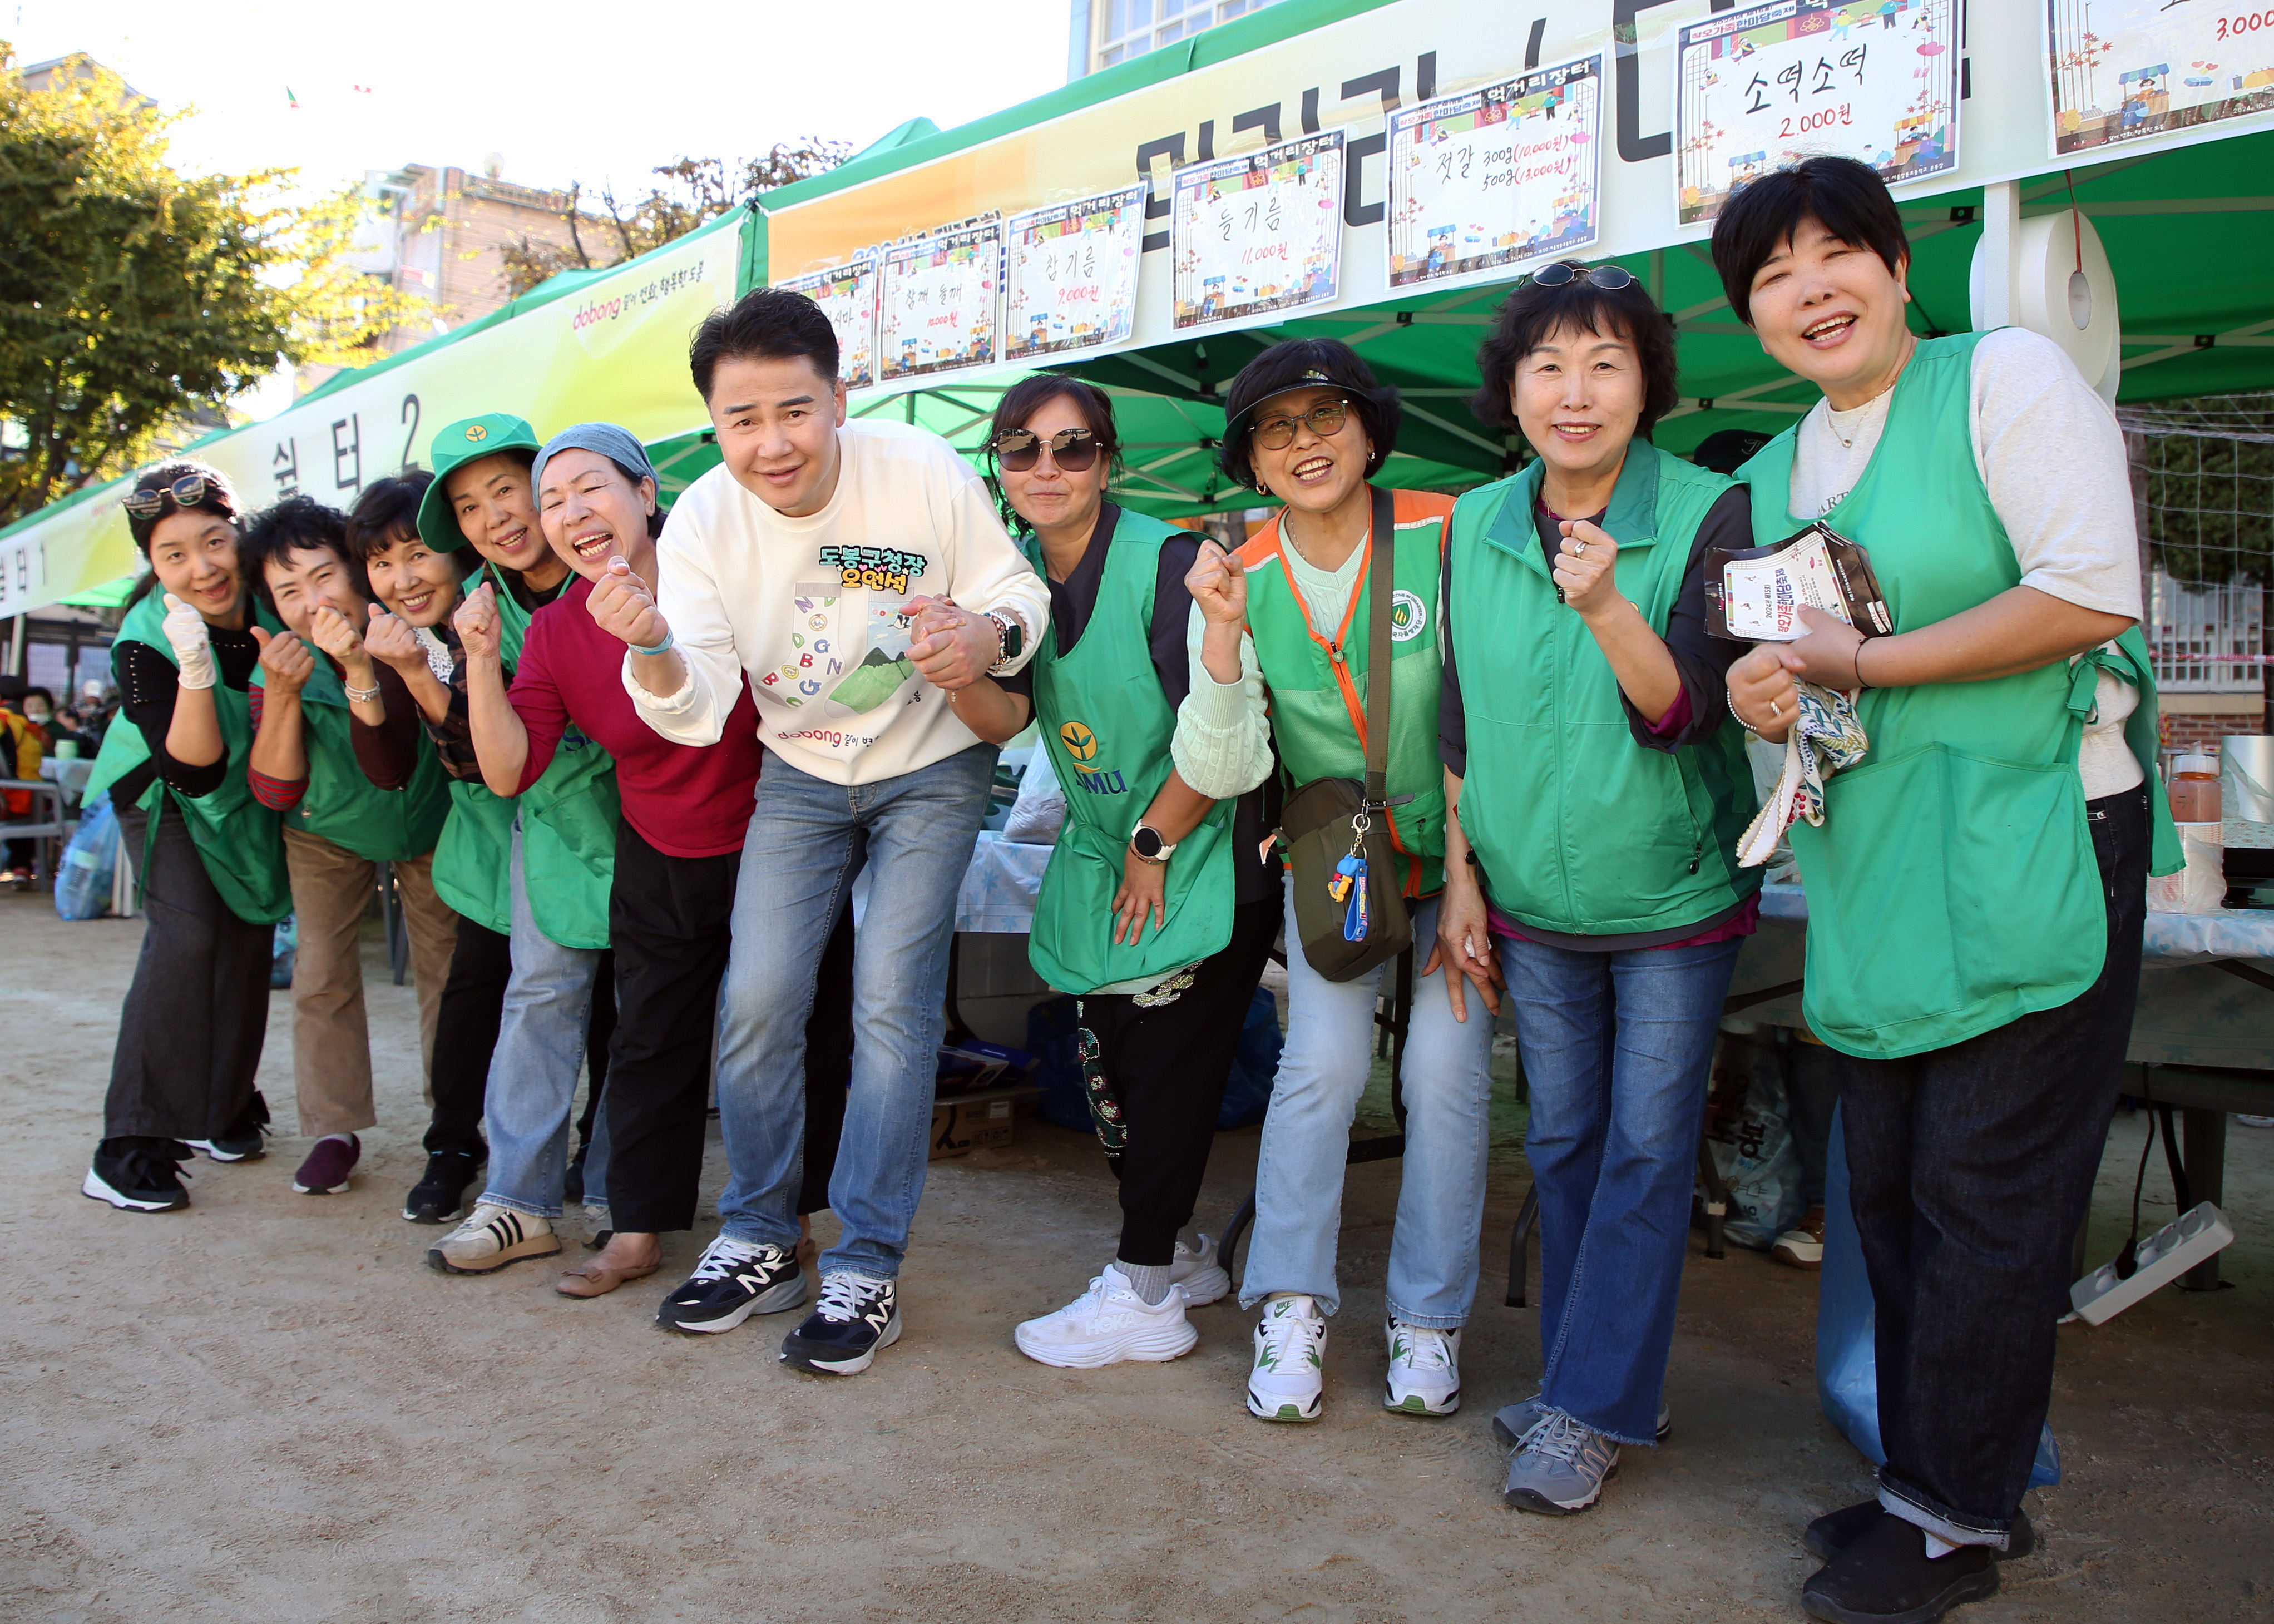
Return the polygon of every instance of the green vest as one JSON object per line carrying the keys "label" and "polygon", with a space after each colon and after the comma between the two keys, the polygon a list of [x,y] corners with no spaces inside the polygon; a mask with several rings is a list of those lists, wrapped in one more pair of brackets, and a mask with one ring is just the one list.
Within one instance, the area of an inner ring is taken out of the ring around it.
{"label": "green vest", "polygon": [[[226,750],[222,785],[204,796],[180,795],[155,776],[137,804],[150,816],[142,869],[147,876],[148,854],[164,805],[172,805],[189,831],[214,887],[232,913],[251,924],[278,922],[291,913],[290,885],[275,811],[261,805],[252,794],[247,763],[252,736],[248,695],[217,682],[211,690]],[[139,726],[120,715],[108,730],[83,795],[89,798],[150,759],[148,746]],[[178,662],[162,628],[164,612],[160,592],[153,590],[127,613],[114,640],[114,666],[118,643],[140,642],[178,667]],[[275,633],[282,628],[262,611],[257,621]]]}
{"label": "green vest", "polygon": [[[1369,657],[1370,560],[1360,563],[1358,583],[1338,647],[1316,637],[1283,557],[1282,525],[1276,521],[1239,553],[1246,568],[1248,623],[1261,673],[1269,692],[1273,739],[1289,783],[1297,786],[1321,778],[1364,778],[1364,753],[1359,732]],[[1400,891],[1408,898],[1434,895],[1442,886],[1444,796],[1436,729],[1442,666],[1434,628],[1444,520],[1435,514],[1401,515],[1394,522],[1391,703],[1393,723],[1387,755],[1388,793],[1397,803],[1387,814],[1398,859]]]}
{"label": "green vest", "polygon": [[[1149,642],[1162,545],[1178,531],[1158,520],[1106,506],[1091,544],[1107,548],[1096,603],[1073,650],[1061,650],[1054,627],[1045,629],[1030,670],[1037,722],[1067,804],[1067,816],[1043,876],[1030,936],[1030,962],[1053,989],[1079,995],[1124,983],[1153,981],[1220,951],[1230,941],[1236,886],[1231,832],[1233,803],[1221,801],[1175,848],[1165,877],[1163,922],[1136,943],[1115,945],[1112,900],[1123,880],[1125,851],[1135,826],[1170,774],[1176,717],[1154,673]],[[1022,545],[1038,573],[1045,568],[1038,541],[1028,536]]]}
{"label": "green vest", "polygon": [[[1789,834],[1810,901],[1803,1015],[1829,1045],[1858,1057],[1894,1058],[1947,1047],[2078,997],[2098,978],[2105,952],[2106,914],[2076,765],[2082,725],[2104,656],[1999,679],[1864,690],[1857,711],[1871,746],[1865,760],[1827,780],[1824,825],[1796,823]],[[1885,432],[1861,479],[1822,519],[1868,549],[1899,634],[1944,620],[2020,583],[2021,567],[1974,462],[1970,439],[1970,360],[1979,333],[1922,341],[1895,384]],[[1813,520],[1788,512],[1796,428],[1785,431],[1739,471],[1752,490],[1756,542],[1766,545]],[[2136,628],[2119,642],[2142,693],[2129,741],[2155,786],[2153,681]],[[2153,794],[2159,872],[2175,846],[2159,787]]]}
{"label": "green vest", "polygon": [[[321,654],[300,693],[307,780],[300,802],[284,815],[284,827],[318,836],[368,861],[391,862],[416,859],[433,852],[448,810],[447,778],[422,734],[410,781],[401,790],[381,790],[365,777],[353,753],[348,703],[341,680]],[[265,671],[256,667],[252,681],[265,688]]]}
{"label": "green vest", "polygon": [[[1460,816],[1494,903],[1520,923],[1574,936],[1651,932],[1706,923],[1758,889],[1760,870],[1738,868],[1734,851],[1756,804],[1740,727],[1726,724],[1700,743],[1669,753],[1636,744],[1611,666],[1578,615],[1560,601],[1534,527],[1543,469],[1536,461],[1517,475],[1463,494],[1455,508],[1449,546],[1450,623],[1468,737]],[[1735,482],[1634,440],[1615,484],[1602,527],[1618,542],[1615,585],[1662,638],[1681,590],[1697,531],[1714,503]]]}
{"label": "green vest", "polygon": [[[543,935],[562,946],[599,951],[609,945],[607,906],[619,814],[618,793],[612,758],[573,725],[564,734],[545,773],[517,800],[496,796],[480,781],[451,780],[449,816],[436,846],[433,874],[437,891],[456,910],[500,934],[510,934],[510,847],[516,816],[522,819],[524,877],[532,914]],[[488,580],[493,585],[500,614],[501,653],[507,667],[517,665],[530,617],[491,565],[486,564],[463,584],[470,593]]]}

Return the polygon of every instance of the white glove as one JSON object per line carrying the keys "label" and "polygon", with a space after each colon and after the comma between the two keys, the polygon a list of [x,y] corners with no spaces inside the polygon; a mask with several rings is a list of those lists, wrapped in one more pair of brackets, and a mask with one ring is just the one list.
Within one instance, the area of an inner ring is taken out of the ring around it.
{"label": "white glove", "polygon": [[169,592],[162,595],[167,612],[161,626],[175,654],[179,669],[178,686],[186,689],[207,689],[215,685],[216,673],[211,655],[207,621],[197,610]]}

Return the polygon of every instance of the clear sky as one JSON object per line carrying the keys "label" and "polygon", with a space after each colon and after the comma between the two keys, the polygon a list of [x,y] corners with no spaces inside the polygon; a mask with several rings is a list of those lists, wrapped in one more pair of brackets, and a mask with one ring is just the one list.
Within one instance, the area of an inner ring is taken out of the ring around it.
{"label": "clear sky", "polygon": [[686,155],[742,158],[808,134],[864,146],[914,116],[949,127],[1055,87],[1065,78],[1066,0],[981,6],[973,0],[834,0],[823,4],[686,4],[673,0],[551,0],[520,5],[440,0],[341,5],[317,0],[0,0],[0,32],[23,64],[85,50],[169,109],[199,109],[176,133],[176,159],[187,170],[299,167],[304,184],[321,190],[413,162],[478,170],[496,153],[508,179],[541,186],[613,183],[620,196],[642,187],[651,167]]}

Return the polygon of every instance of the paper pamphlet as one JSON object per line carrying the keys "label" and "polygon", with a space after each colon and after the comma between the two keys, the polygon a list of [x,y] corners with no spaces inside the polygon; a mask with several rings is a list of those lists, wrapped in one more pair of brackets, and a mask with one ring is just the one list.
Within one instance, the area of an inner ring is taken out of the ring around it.
{"label": "paper pamphlet", "polygon": [[1795,641],[1808,632],[1799,611],[1809,606],[1829,613],[1870,636],[1892,633],[1892,617],[1864,549],[1818,522],[1771,546],[1741,550],[1709,548],[1705,563],[1708,630],[1717,636],[1748,643]]}

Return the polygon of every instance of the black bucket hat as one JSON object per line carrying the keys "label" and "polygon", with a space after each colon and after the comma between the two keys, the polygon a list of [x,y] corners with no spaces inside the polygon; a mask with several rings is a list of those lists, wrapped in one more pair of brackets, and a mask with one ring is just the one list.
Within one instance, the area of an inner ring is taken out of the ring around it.
{"label": "black bucket hat", "polygon": [[1225,394],[1226,429],[1219,451],[1219,464],[1228,477],[1243,485],[1254,485],[1250,448],[1256,410],[1276,395],[1295,389],[1321,387],[1339,388],[1350,401],[1373,446],[1365,477],[1371,480],[1394,449],[1401,416],[1396,388],[1381,384],[1366,363],[1346,343],[1329,338],[1285,341],[1261,353],[1233,378]]}

